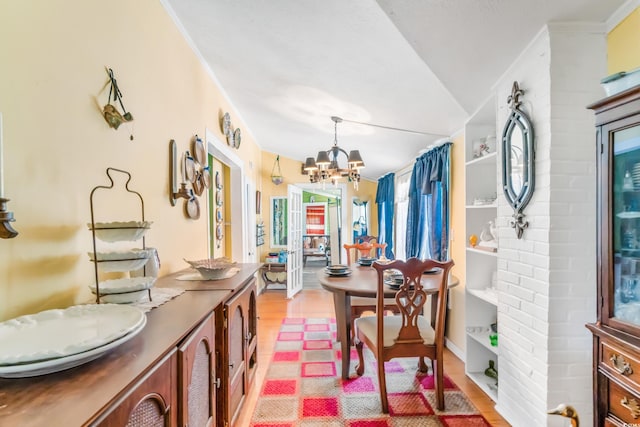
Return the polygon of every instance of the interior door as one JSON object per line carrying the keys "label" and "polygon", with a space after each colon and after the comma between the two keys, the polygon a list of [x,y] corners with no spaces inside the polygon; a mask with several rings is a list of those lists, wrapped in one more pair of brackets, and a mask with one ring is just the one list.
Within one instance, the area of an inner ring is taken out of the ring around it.
{"label": "interior door", "polygon": [[304,223],[303,218],[302,195],[302,189],[292,185],[288,185],[288,227],[287,250],[288,254],[287,259],[287,298],[291,298],[301,290],[303,285],[302,280],[302,261],[303,255],[302,238]]}

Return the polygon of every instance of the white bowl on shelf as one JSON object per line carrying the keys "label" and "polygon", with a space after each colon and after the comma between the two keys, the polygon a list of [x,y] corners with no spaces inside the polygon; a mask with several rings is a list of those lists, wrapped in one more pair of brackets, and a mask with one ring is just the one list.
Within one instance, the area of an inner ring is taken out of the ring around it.
{"label": "white bowl on shelf", "polygon": [[99,296],[102,303],[123,304],[134,303],[139,301],[143,299],[149,295],[149,290],[141,290],[139,291],[130,292],[118,294],[107,294]]}
{"label": "white bowl on shelf", "polygon": [[[148,221],[114,221],[112,222],[97,222],[93,228],[96,237],[101,240],[106,242],[133,241],[142,238],[153,222]],[[88,224],[90,231],[92,228],[92,224]]]}
{"label": "white bowl on shelf", "polygon": [[144,249],[134,249],[126,251],[106,252],[97,252],[95,258],[93,252],[88,252],[91,261],[100,263],[99,264],[101,271],[106,272],[125,272],[142,268],[144,266],[151,255],[151,251]]}
{"label": "white bowl on shelf", "polygon": [[[100,294],[117,294],[145,290],[151,288],[154,284],[157,278],[153,277],[135,277],[131,278],[126,278],[107,280],[99,282],[99,286]],[[89,287],[94,294],[96,293],[96,283],[89,285]]]}

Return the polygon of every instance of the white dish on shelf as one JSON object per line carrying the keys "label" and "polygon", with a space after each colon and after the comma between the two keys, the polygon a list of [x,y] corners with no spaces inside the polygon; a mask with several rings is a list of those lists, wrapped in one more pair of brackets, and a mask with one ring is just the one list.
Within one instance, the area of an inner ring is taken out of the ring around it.
{"label": "white dish on shelf", "polygon": [[[131,278],[123,278],[103,281],[99,283],[99,289],[101,294],[111,294],[128,293],[136,291],[145,290],[153,286],[156,280],[156,277],[133,277]],[[92,283],[89,287],[93,293],[96,293],[96,285]]]}
{"label": "white dish on shelf", "polygon": [[[132,241],[142,238],[153,222],[148,221],[115,221],[113,222],[100,222],[96,223],[93,229],[97,238],[105,242]],[[92,225],[88,222],[88,226],[91,231]]]}
{"label": "white dish on shelf", "polygon": [[621,212],[616,215],[618,217],[623,219],[627,219],[640,218],[640,211],[624,211],[626,212]]}
{"label": "white dish on shelf", "polygon": [[19,378],[39,376],[64,370],[84,364],[96,359],[104,354],[108,351],[121,345],[135,337],[146,325],[146,317],[143,313],[140,323],[128,333],[104,345],[79,353],[74,354],[67,356],[30,363],[25,363],[0,366],[0,377],[9,378]]}
{"label": "white dish on shelf", "polygon": [[149,296],[149,290],[140,290],[131,292],[116,294],[109,294],[101,295],[100,299],[101,303],[122,304],[128,304],[137,302]]}
{"label": "white dish on shelf", "polygon": [[146,318],[145,314],[136,307],[111,304],[86,304],[73,306],[63,309],[53,309],[30,315],[22,316],[0,323],[0,366],[7,365],[30,363],[74,355],[103,346],[128,334],[139,326]]}
{"label": "white dish on shelf", "polygon": [[[103,272],[123,272],[140,269],[144,266],[151,255],[151,251],[144,249],[133,249],[128,251],[106,252],[97,252],[96,254],[100,267]],[[91,261],[96,262],[93,252],[88,252]]]}

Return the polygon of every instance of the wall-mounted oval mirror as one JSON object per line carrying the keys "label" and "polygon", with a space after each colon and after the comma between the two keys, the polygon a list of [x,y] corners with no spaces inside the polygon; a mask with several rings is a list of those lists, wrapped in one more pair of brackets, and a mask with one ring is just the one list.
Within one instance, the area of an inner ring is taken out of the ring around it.
{"label": "wall-mounted oval mirror", "polygon": [[520,98],[523,94],[517,82],[513,82],[512,92],[507,101],[510,105],[511,112],[505,124],[502,136],[502,172],[503,192],[508,202],[514,210],[513,218],[510,222],[511,227],[515,229],[518,238],[520,239],[529,222],[524,219],[524,209],[533,195],[535,179],[534,166],[534,130],[527,115],[520,108],[521,103]]}

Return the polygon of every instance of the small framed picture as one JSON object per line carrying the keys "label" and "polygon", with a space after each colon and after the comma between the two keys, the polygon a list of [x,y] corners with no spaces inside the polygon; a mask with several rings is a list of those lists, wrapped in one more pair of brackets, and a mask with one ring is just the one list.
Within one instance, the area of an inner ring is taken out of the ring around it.
{"label": "small framed picture", "polygon": [[287,214],[287,197],[271,197],[270,215],[271,223],[271,231],[270,235],[271,239],[271,248],[287,248],[287,231],[288,227]]}
{"label": "small framed picture", "polygon": [[257,190],[256,193],[256,198],[255,202],[256,210],[256,214],[261,214],[261,191]]}

